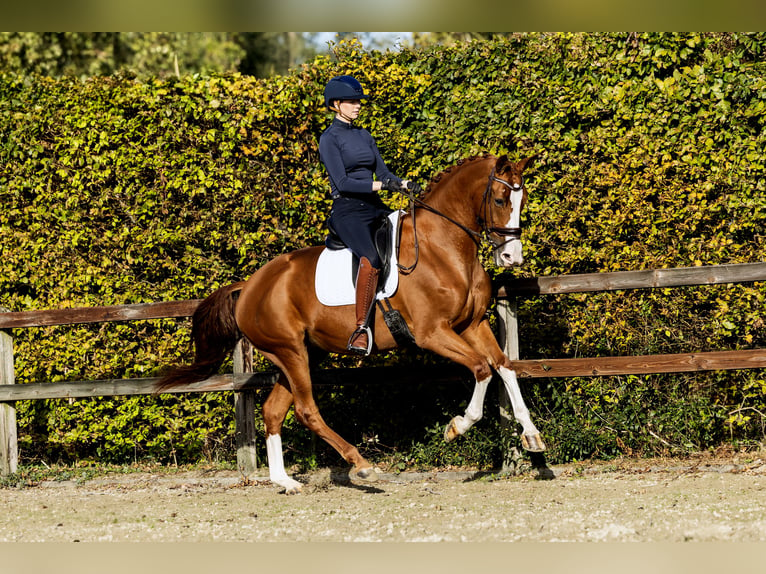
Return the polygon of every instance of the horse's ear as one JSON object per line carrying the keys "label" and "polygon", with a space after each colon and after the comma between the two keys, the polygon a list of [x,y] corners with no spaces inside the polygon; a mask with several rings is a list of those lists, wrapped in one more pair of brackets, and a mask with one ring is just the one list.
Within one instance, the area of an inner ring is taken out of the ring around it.
{"label": "horse's ear", "polygon": [[503,173],[503,168],[508,162],[508,158],[507,154],[503,154],[502,156],[498,157],[496,163],[495,168],[495,172],[499,174]]}
{"label": "horse's ear", "polygon": [[524,171],[527,168],[533,165],[540,154],[538,153],[531,156],[525,158],[519,161],[518,164],[520,171]]}

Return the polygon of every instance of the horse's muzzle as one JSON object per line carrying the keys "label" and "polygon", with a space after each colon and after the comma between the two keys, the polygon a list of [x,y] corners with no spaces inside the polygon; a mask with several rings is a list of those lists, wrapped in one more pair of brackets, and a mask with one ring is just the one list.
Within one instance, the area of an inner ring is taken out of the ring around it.
{"label": "horse's muzzle", "polygon": [[524,261],[522,243],[519,239],[512,239],[497,248],[494,253],[496,265],[500,267],[509,267],[522,265]]}

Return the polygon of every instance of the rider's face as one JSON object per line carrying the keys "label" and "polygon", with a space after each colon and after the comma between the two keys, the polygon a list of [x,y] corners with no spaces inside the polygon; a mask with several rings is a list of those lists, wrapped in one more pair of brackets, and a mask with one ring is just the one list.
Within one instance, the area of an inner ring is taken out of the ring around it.
{"label": "rider's face", "polygon": [[338,107],[340,111],[341,116],[350,120],[354,120],[358,117],[361,107],[361,100],[357,99],[355,100],[343,100],[339,102]]}

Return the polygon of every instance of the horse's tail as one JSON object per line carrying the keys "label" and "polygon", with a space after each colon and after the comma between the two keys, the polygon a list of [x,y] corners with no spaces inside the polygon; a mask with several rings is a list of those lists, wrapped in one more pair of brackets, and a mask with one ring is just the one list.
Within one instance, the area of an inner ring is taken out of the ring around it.
{"label": "horse's tail", "polygon": [[192,336],[195,346],[195,361],[189,365],[178,366],[163,376],[157,384],[156,392],[163,392],[180,385],[201,381],[215,374],[225,360],[233,350],[242,335],[236,323],[234,311],[239,294],[245,283],[239,282],[218,289],[201,302],[192,316]]}

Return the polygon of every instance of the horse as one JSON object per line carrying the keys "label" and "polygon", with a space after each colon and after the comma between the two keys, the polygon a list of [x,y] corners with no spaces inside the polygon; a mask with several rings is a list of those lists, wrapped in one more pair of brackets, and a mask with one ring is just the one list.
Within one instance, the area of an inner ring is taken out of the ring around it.
{"label": "horse", "polygon": [[[491,279],[478,258],[484,236],[491,242],[496,266],[507,267],[523,264],[520,215],[528,197],[522,174],[536,156],[513,162],[506,157],[487,154],[462,159],[433,178],[419,197],[412,195],[409,210],[401,215],[399,242],[399,284],[389,303],[399,311],[419,347],[436,353],[470,369],[475,380],[473,394],[463,415],[453,417],[443,433],[447,442],[463,434],[482,418],[485,394],[494,372],[499,374],[510,399],[514,416],[522,428],[521,445],[534,454],[546,448],[523,400],[512,363],[499,346],[486,316],[492,294]],[[324,246],[310,246],[277,256],[256,271],[249,279],[222,287],[202,301],[192,316],[192,336],[195,346],[195,361],[190,365],[175,367],[158,382],[158,393],[182,384],[200,381],[214,375],[242,337],[277,367],[280,376],[262,406],[270,481],[290,494],[300,492],[303,485],[285,473],[281,436],[282,425],[291,405],[299,422],[330,444],[350,466],[349,479],[370,482],[379,479],[376,470],[356,449],[326,424],[314,399],[310,371],[315,359],[328,353],[347,354],[346,343],[355,322],[353,305],[324,306],[313,290],[317,261]],[[374,337],[372,352],[385,352],[398,346],[377,308],[372,325]]]}

